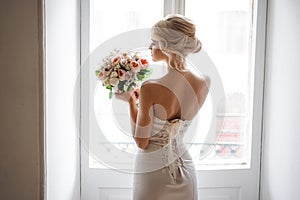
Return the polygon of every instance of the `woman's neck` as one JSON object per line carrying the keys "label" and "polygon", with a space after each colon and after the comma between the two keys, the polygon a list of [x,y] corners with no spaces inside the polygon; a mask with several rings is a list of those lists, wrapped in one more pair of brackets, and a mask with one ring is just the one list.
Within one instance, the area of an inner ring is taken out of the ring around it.
{"label": "woman's neck", "polygon": [[177,69],[171,66],[169,66],[167,67],[168,73],[180,72],[184,72],[188,71],[186,67],[184,66],[183,65],[181,69]]}

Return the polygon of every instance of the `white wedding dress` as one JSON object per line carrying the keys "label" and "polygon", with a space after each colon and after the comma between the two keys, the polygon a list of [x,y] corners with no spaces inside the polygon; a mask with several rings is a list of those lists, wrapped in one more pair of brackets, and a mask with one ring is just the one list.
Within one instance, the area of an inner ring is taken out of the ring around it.
{"label": "white wedding dress", "polygon": [[154,117],[152,131],[148,148],[145,150],[139,150],[136,157],[133,190],[133,200],[198,200],[197,191],[196,172],[191,158],[183,141],[183,136],[192,122],[178,119],[167,121]]}

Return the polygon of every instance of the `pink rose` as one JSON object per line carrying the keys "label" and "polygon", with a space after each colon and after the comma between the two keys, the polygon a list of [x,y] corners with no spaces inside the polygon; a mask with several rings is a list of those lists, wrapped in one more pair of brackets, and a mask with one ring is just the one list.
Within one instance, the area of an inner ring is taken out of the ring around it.
{"label": "pink rose", "polygon": [[125,77],[126,71],[121,69],[117,69],[119,70],[116,72],[118,72],[118,76],[121,81],[125,79]]}
{"label": "pink rose", "polygon": [[98,77],[100,80],[104,80],[106,77],[103,70],[99,72]]}
{"label": "pink rose", "polygon": [[145,59],[141,59],[138,61],[142,69],[143,69],[147,68],[149,64],[147,60]]}
{"label": "pink rose", "polygon": [[129,81],[131,78],[131,76],[129,72],[126,72],[124,78],[125,80]]}
{"label": "pink rose", "polygon": [[139,64],[135,61],[131,61],[131,63],[130,64],[133,70],[138,70],[139,66]]}
{"label": "pink rose", "polygon": [[112,65],[114,66],[120,61],[120,57],[119,56],[115,56],[111,61]]}
{"label": "pink rose", "polygon": [[104,70],[103,71],[105,76],[110,76],[111,72],[113,71],[113,67],[109,68],[104,68]]}
{"label": "pink rose", "polygon": [[132,80],[133,82],[136,76],[137,72],[138,71],[133,70],[126,73],[127,74],[129,75],[126,75],[126,80],[130,81],[131,82]]}

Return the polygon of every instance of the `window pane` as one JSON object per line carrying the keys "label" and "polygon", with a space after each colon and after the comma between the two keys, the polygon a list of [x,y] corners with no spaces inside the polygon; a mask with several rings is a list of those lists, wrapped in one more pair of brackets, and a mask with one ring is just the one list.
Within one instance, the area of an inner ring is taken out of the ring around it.
{"label": "window pane", "polygon": [[[103,1],[95,0],[90,0],[90,19],[89,42],[89,53],[93,52],[97,47],[107,40],[119,34],[132,30],[143,28],[150,28],[159,20],[163,17],[163,0],[157,0],[153,1],[145,0],[132,0],[128,1],[116,0]],[[98,124],[101,124],[101,130],[109,142],[119,149],[129,152],[134,152],[136,149],[136,145],[131,137],[123,133],[116,124],[112,111],[112,100],[108,98],[108,91],[100,85],[96,85],[96,88],[89,89],[96,92],[90,92],[89,96],[90,100],[90,112],[92,116],[94,113]],[[103,149],[103,146],[108,155],[111,150],[108,143],[103,142],[95,143],[97,136],[94,130],[90,130],[89,137],[89,145],[90,155],[98,149]],[[89,168],[107,168],[96,161],[93,156],[89,156]],[[163,68],[160,64],[155,64],[158,66],[150,78],[154,78],[164,73]],[[118,117],[124,116],[121,121],[126,124],[130,124],[128,114],[120,113]],[[90,128],[93,129],[95,122],[90,122]],[[152,63],[150,57],[148,60],[152,66]],[[122,107],[128,107],[125,102]],[[149,44],[151,38],[148,38]],[[90,74],[94,74],[93,70]],[[121,101],[119,105],[123,105]],[[124,163],[125,167],[126,169],[126,163]],[[107,52],[108,55],[111,52]],[[119,161],[115,159],[117,163]],[[117,50],[118,46],[115,47]]]}
{"label": "window pane", "polygon": [[252,17],[251,4],[252,0],[231,0],[227,1],[219,0],[206,1],[202,0],[185,0],[185,15],[196,23],[197,29],[197,35],[202,42],[203,48],[211,58],[216,66],[222,80],[225,92],[225,108],[220,108],[219,113],[217,117],[222,123],[220,130],[216,133],[218,138],[217,145],[214,145],[213,150],[207,158],[203,159],[199,159],[199,152],[197,146],[197,138],[193,147],[189,150],[192,153],[196,163],[203,164],[213,163],[214,164],[249,164],[250,159],[252,107],[253,101],[252,95],[253,81],[253,68],[250,62],[251,38],[252,25],[251,21]]}
{"label": "window pane", "polygon": [[101,1],[97,0],[91,0],[90,3],[90,52],[91,52],[104,41],[110,38],[123,32],[140,28],[149,28],[162,17],[163,4],[162,0],[151,1],[147,0],[132,0],[128,1],[118,0]]}
{"label": "window pane", "polygon": [[[232,0],[224,2],[221,0],[206,1],[202,0],[185,0],[185,15],[195,21],[197,28],[197,34],[203,44],[203,48],[211,58],[216,66],[222,80],[226,95],[225,102],[225,108],[221,107],[216,117],[222,122],[221,127],[217,133],[218,144],[204,143],[205,135],[201,134],[208,132],[212,117],[211,106],[212,108],[210,95],[201,109],[197,129],[197,135],[190,150],[198,169],[208,166],[217,165],[222,167],[225,164],[233,164],[249,166],[250,157],[252,105],[253,69],[250,62],[251,38],[252,25],[251,20],[252,19],[251,0]],[[122,1],[118,0],[104,1],[90,0],[90,12],[89,51],[91,52],[103,42],[123,32],[140,28],[149,28],[163,16],[163,1],[159,0],[155,1],[142,0]],[[136,150],[135,145],[131,138],[124,135],[114,123],[114,119],[111,111],[110,102],[107,91],[101,86],[97,86],[95,94],[91,92],[90,99],[97,99],[92,107],[96,115],[97,121],[106,125],[101,127],[104,133],[114,133],[106,135],[107,139],[120,149],[129,152]],[[208,156],[202,156],[202,150],[207,145],[212,150]],[[90,157],[90,167],[104,167]],[[159,76],[163,74],[163,68],[155,67],[154,76]],[[124,123],[129,123],[129,119],[124,115]],[[105,146],[105,143],[95,145]],[[91,134],[89,139],[93,141]],[[159,73],[157,69],[161,70]]]}

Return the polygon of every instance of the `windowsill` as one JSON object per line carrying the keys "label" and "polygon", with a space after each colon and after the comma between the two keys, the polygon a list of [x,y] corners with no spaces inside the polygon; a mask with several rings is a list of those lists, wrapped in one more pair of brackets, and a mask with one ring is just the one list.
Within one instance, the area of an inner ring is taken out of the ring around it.
{"label": "windowsill", "polygon": [[[250,169],[250,163],[238,161],[236,160],[226,160],[226,162],[222,162],[214,160],[210,161],[205,161],[200,164],[194,163],[195,167],[197,171],[201,171],[220,170],[237,170]],[[127,163],[123,163],[124,168],[116,169],[110,168],[106,166],[101,164],[95,160],[91,157],[90,156],[89,167],[90,169],[99,170],[114,170],[127,171],[131,171],[131,168],[128,166],[131,164]]]}

